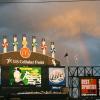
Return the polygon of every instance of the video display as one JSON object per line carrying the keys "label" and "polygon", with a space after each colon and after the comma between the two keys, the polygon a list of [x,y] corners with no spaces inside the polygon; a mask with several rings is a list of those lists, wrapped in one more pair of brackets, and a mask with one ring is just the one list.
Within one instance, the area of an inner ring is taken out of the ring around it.
{"label": "video display", "polygon": [[41,67],[33,67],[25,66],[21,66],[19,67],[10,67],[9,73],[10,77],[9,80],[9,84],[10,86],[15,85],[26,85],[24,86],[31,85],[41,85]]}
{"label": "video display", "polygon": [[1,84],[1,66],[0,68],[0,86]]}
{"label": "video display", "polygon": [[100,95],[100,78],[99,80],[99,97]]}
{"label": "video display", "polygon": [[64,68],[49,68],[49,85],[65,85],[66,83],[65,79],[65,75]]}
{"label": "video display", "polygon": [[81,96],[97,96],[97,79],[88,79],[84,78],[86,79],[81,79]]}

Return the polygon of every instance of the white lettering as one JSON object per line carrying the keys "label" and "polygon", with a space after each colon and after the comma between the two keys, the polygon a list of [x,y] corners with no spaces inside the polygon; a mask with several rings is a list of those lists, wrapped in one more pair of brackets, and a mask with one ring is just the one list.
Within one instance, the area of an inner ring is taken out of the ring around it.
{"label": "white lettering", "polygon": [[44,61],[39,61],[35,60],[35,64],[44,64]]}
{"label": "white lettering", "polygon": [[10,59],[5,59],[7,60],[7,64],[12,64],[10,63],[17,64],[44,64],[44,61],[32,60],[34,61],[28,60],[22,60],[14,59],[8,58]]}
{"label": "white lettering", "polygon": [[5,59],[7,60],[7,64],[12,63],[12,59],[11,58],[7,58],[9,59]]}
{"label": "white lettering", "polygon": [[82,79],[81,82],[81,84],[89,84],[89,80],[87,79]]}
{"label": "white lettering", "polygon": [[19,63],[19,61],[17,60],[13,60],[13,63]]}
{"label": "white lettering", "polygon": [[82,85],[82,89],[96,89],[96,85]]}

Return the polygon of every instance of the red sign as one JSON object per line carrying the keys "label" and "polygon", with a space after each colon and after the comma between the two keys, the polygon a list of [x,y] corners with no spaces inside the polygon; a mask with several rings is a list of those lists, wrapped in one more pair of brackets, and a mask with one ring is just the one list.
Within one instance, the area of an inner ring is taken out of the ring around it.
{"label": "red sign", "polygon": [[31,54],[31,52],[29,48],[25,47],[26,48],[21,48],[20,53],[21,57],[25,58],[29,58]]}
{"label": "red sign", "polygon": [[97,80],[95,79],[81,79],[81,96],[97,96]]}

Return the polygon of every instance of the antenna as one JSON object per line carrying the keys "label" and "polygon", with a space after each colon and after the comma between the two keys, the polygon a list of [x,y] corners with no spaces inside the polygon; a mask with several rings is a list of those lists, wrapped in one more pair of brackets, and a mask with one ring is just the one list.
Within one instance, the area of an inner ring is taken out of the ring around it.
{"label": "antenna", "polygon": [[66,58],[67,66],[69,66],[69,59],[67,51],[64,56]]}
{"label": "antenna", "polygon": [[75,65],[78,66],[78,55],[75,55],[74,57]]}

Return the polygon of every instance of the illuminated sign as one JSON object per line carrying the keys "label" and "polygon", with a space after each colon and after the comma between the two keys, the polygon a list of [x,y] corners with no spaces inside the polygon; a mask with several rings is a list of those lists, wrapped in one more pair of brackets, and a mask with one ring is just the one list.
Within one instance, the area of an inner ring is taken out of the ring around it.
{"label": "illuminated sign", "polygon": [[1,84],[1,66],[0,68],[0,86]]}
{"label": "illuminated sign", "polygon": [[100,78],[99,80],[99,97],[100,95]]}
{"label": "illuminated sign", "polygon": [[65,85],[65,75],[64,68],[49,68],[49,85]]}
{"label": "illuminated sign", "polygon": [[29,58],[31,54],[31,52],[29,48],[25,47],[26,48],[21,48],[20,53],[21,57],[25,58]]}
{"label": "illuminated sign", "polygon": [[86,78],[88,79],[84,78],[86,79],[81,79],[81,96],[97,96],[97,81],[98,80],[94,79]]}
{"label": "illuminated sign", "polygon": [[16,86],[21,85],[37,85],[41,86],[41,68],[39,67],[35,67],[31,66],[33,67],[25,66],[19,66],[17,67],[10,67],[9,74],[10,75],[9,80],[9,85],[13,86],[14,85],[18,85]]}
{"label": "illuminated sign", "polygon": [[[43,64],[41,65],[53,65],[52,60],[52,58],[50,57],[39,53],[31,52],[31,54],[29,58],[23,58],[20,54],[20,52],[8,52],[10,53],[6,53],[0,54],[0,59],[1,57],[0,62],[0,64],[6,66],[13,64],[14,65],[18,65],[22,64],[20,65],[24,64],[33,65],[34,64],[39,65]],[[58,66],[60,63],[60,62],[56,60],[55,61],[55,62]],[[22,55],[24,55],[25,52],[25,56],[26,55],[25,51]]]}
{"label": "illuminated sign", "polygon": [[5,59],[7,60],[7,64],[44,64],[44,61],[32,60],[27,60],[15,59],[7,58],[9,59]]}

